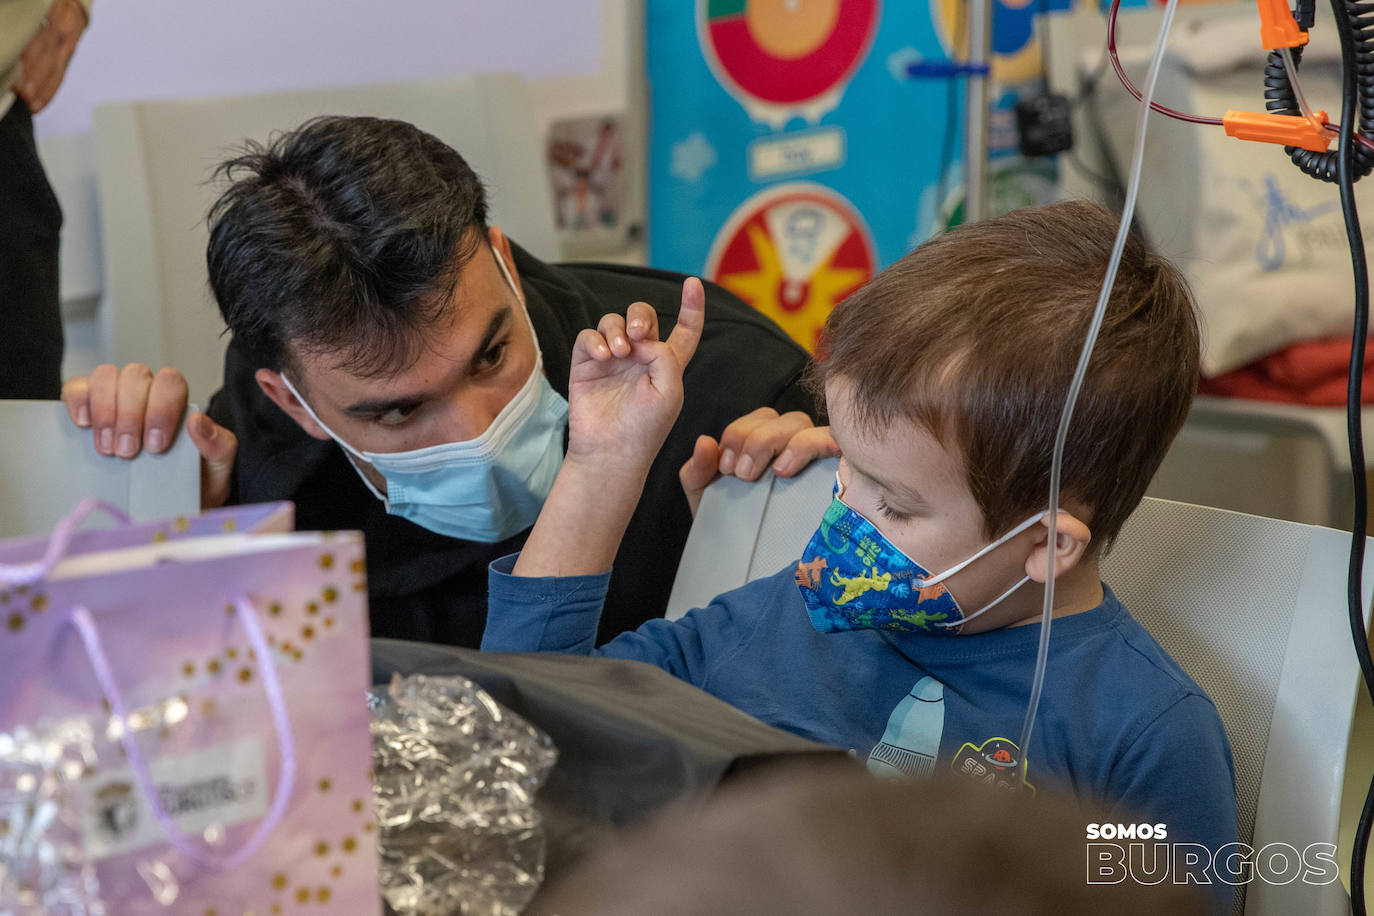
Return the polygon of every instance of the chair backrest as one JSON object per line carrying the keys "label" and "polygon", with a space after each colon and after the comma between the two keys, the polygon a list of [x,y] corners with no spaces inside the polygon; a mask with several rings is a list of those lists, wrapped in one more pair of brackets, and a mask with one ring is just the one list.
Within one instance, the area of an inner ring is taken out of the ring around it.
{"label": "chair backrest", "polygon": [[538,257],[556,257],[552,199],[531,99],[523,79],[511,73],[466,78],[221,98],[126,102],[100,106],[94,114],[106,284],[100,328],[111,360],[175,366],[187,376],[192,397],[205,402],[221,383],[225,326],[209,292],[206,268],[207,210],[224,186],[207,182],[216,166],[246,139],[264,141],[317,115],[368,115],[408,120],[457,149],[491,189],[491,220]]}
{"label": "chair backrest", "polygon": [[200,467],[197,449],[186,435],[177,436],[171,449],[160,455],[143,454],[132,460],[101,456],[94,450],[91,431],[74,426],[61,402],[0,400],[0,539],[48,533],[82,498],[98,498],[114,504],[139,520],[196,515],[200,509]]}
{"label": "chair backrest", "polygon": [[675,620],[692,608],[705,606],[714,596],[780,570],[789,563],[798,561],[832,496],[832,487],[839,459],[816,461],[794,478],[779,478],[769,473],[757,483],[746,483],[734,477],[722,477],[706,489],[689,534],[664,616]]}
{"label": "chair backrest", "polygon": [[[1147,497],[1131,517],[1103,564],[1103,577],[1134,615],[1216,703],[1230,740],[1235,763],[1240,840],[1259,850],[1273,843],[1287,843],[1301,853],[1310,843],[1337,843],[1351,729],[1360,682],[1346,615],[1345,594],[1349,535],[1341,531]],[[695,519],[675,581],[667,616],[672,619],[724,592],[797,561],[828,503],[837,460],[819,462],[791,481],[768,477],[755,485],[725,477],[708,488]],[[1350,901],[1340,882],[1317,887],[1298,880],[1279,886],[1256,877],[1236,905],[1248,914],[1347,913]],[[1370,577],[1366,574],[1365,607],[1370,607]]]}

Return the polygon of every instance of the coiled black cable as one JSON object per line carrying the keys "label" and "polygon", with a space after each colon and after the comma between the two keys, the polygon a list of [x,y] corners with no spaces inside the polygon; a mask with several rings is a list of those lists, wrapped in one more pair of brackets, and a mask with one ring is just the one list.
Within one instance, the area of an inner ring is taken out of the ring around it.
{"label": "coiled black cable", "polygon": [[[1339,0],[1344,13],[1344,20],[1350,24],[1353,34],[1359,132],[1367,134],[1374,132],[1374,0]],[[1299,116],[1303,114],[1298,104],[1282,57],[1278,51],[1269,51],[1264,76],[1266,109],[1273,113]],[[1284,150],[1303,172],[1320,180],[1336,183],[1339,157],[1338,150],[1317,152],[1287,145]],[[1360,144],[1353,149],[1352,178],[1358,180],[1374,172],[1374,152]],[[1303,48],[1292,48],[1294,67],[1300,66]],[[1306,18],[1310,24],[1310,13],[1305,17],[1300,9],[1299,20]]]}

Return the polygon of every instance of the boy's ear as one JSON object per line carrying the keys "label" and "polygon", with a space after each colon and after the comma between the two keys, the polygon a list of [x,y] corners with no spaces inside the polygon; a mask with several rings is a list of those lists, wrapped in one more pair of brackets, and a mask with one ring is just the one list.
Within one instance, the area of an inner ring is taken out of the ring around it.
{"label": "boy's ear", "polygon": [[1075,567],[1083,557],[1091,541],[1091,532],[1087,525],[1069,512],[1062,510],[1058,512],[1056,527],[1056,543],[1052,552],[1048,547],[1048,516],[1040,524],[1031,529],[1034,534],[1033,546],[1025,565],[1026,574],[1036,583],[1044,583],[1048,576],[1048,565],[1052,555],[1055,577],[1059,578]]}

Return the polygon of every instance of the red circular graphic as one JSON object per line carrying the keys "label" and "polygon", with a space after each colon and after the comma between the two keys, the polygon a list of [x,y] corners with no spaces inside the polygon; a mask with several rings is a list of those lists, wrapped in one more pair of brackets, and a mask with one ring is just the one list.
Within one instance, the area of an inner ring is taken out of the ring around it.
{"label": "red circular graphic", "polygon": [[843,84],[861,64],[877,30],[879,0],[699,0],[698,33],[708,62],[719,80],[733,93],[771,106],[799,106]]}

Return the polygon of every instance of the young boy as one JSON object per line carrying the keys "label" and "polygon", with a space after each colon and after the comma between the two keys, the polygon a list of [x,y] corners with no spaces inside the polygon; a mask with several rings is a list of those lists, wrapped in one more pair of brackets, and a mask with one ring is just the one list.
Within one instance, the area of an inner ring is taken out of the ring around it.
{"label": "young boy", "polygon": [[[1113,216],[1078,201],[1022,211],[957,229],[920,247],[837,306],[827,323],[818,375],[841,456],[833,501],[797,565],[723,595],[677,621],[653,620],[597,649],[592,646],[611,561],[655,451],[673,422],[701,313],[686,309],[668,341],[659,343],[651,309],[639,303],[579,337],[571,375],[570,446],[557,482],[522,553],[491,564],[485,650],[601,654],[656,664],[772,725],[853,751],[877,773],[916,774],[939,769],[1029,794],[1038,786],[1062,787],[1132,823],[1165,824],[1168,842],[1206,846],[1192,879],[1211,884],[1218,908],[1229,908],[1231,889],[1207,862],[1237,834],[1232,764],[1226,735],[1212,702],[1129,614],[1099,578],[1099,559],[1139,501],[1188,410],[1198,377],[1199,332],[1189,291],[1178,271],[1133,238],[1127,246],[1068,437],[1055,543],[1048,543],[1046,508],[1053,439],[1117,230]],[[1017,746],[1035,665],[1044,583],[1051,563],[1055,571],[1054,616],[1045,686],[1028,756]],[[1169,880],[1188,880],[1175,862]]]}

